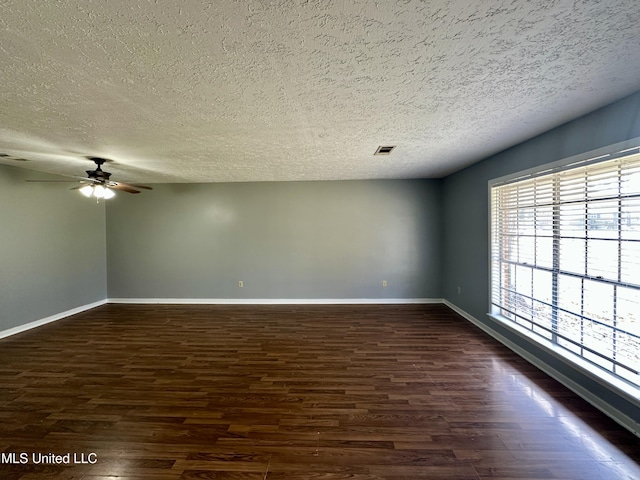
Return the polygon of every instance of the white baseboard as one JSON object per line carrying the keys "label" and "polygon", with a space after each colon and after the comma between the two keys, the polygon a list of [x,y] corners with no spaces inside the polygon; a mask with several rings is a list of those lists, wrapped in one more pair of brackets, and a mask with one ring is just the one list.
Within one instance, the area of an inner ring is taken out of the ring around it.
{"label": "white baseboard", "polygon": [[77,307],[63,312],[21,325],[2,331],[0,331],[0,338],[4,338],[10,336],[47,324],[82,312],[108,303],[106,299]]}
{"label": "white baseboard", "polygon": [[[593,406],[601,411],[622,426],[640,438],[640,424],[602,399],[542,361],[537,357],[522,348],[474,317],[445,299],[443,303],[467,320],[504,345],[523,358],[582,398]],[[554,354],[554,352],[548,352],[558,358],[563,359]],[[583,371],[579,367],[578,371]],[[548,349],[542,347],[545,351]]]}
{"label": "white baseboard", "polygon": [[217,304],[226,305],[323,305],[374,304],[429,304],[444,303],[443,298],[353,298],[329,299],[325,298],[311,299],[249,299],[227,298],[206,299],[204,298],[109,298],[106,302],[117,304],[192,304],[213,305]]}
{"label": "white baseboard", "polygon": [[251,305],[268,305],[272,304],[287,305],[299,305],[362,304],[424,304],[443,303],[443,299],[439,298],[386,298],[368,299],[364,298],[348,299],[228,299],[223,299],[155,298],[110,298],[88,304],[5,330],[0,332],[0,339],[7,337],[56,321],[108,303],[121,304],[200,304]]}

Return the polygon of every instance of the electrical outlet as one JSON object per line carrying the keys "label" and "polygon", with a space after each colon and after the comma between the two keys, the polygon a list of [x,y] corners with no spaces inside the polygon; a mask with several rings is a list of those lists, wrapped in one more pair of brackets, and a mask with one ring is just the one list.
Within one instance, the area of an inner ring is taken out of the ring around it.
{"label": "electrical outlet", "polygon": [[243,288],[244,285],[242,280],[241,279],[238,283],[239,288]]}
{"label": "electrical outlet", "polygon": [[382,281],[382,286],[385,287],[387,287],[387,281],[385,280]]}
{"label": "electrical outlet", "polygon": [[462,290],[460,285],[459,287],[458,285],[457,290],[458,295],[460,295]]}

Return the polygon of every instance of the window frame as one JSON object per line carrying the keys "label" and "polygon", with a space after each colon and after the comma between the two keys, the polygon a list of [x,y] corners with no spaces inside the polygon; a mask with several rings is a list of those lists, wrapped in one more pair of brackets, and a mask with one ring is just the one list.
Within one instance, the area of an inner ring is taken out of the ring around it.
{"label": "window frame", "polygon": [[512,332],[525,339],[563,362],[568,364],[605,387],[612,390],[640,408],[640,386],[633,383],[605,369],[558,344],[557,339],[553,333],[549,339],[519,324],[515,321],[498,313],[499,307],[494,307],[494,283],[496,274],[493,270],[494,260],[494,237],[493,226],[494,220],[493,188],[522,181],[523,182],[534,178],[591,165],[640,152],[640,137],[632,139],[535,167],[493,179],[488,182],[487,198],[488,202],[488,282],[488,316]]}

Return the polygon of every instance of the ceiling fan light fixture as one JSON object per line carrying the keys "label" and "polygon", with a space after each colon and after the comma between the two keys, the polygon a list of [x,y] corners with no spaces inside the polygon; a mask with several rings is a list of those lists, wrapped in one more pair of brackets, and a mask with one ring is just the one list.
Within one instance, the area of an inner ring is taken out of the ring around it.
{"label": "ceiling fan light fixture", "polygon": [[98,198],[103,198],[105,194],[106,189],[104,186],[100,185],[96,185],[95,184],[93,193],[94,197]]}
{"label": "ceiling fan light fixture", "polygon": [[93,194],[93,186],[91,185],[87,185],[79,189],[79,192],[85,196],[87,197],[91,197]]}
{"label": "ceiling fan light fixture", "polygon": [[98,199],[109,199],[115,197],[115,192],[112,190],[102,185],[87,185],[79,189],[80,193],[87,197],[94,197]]}

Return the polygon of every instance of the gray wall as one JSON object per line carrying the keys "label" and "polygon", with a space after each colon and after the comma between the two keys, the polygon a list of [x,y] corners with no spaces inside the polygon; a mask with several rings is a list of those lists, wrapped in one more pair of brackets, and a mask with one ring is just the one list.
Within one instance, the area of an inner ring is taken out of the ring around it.
{"label": "gray wall", "polygon": [[[120,194],[107,204],[108,297],[113,298],[218,298],[243,299],[441,298],[441,227],[440,180],[380,181],[306,182],[155,185],[153,191],[134,196]],[[238,280],[244,281],[244,288],[238,288]],[[381,287],[384,279],[389,286]]]}
{"label": "gray wall", "polygon": [[[547,363],[579,384],[592,391],[636,420],[640,421],[638,409],[612,394],[566,365],[560,363],[531,344],[512,334],[486,316],[489,309],[488,180],[558,160],[640,136],[640,92],[611,105],[568,123],[445,178],[442,185],[444,234],[444,266],[442,284],[444,298]],[[458,285],[462,291],[458,295]]]}
{"label": "gray wall", "polygon": [[78,194],[69,190],[71,184],[59,183],[36,184],[24,182],[28,178],[60,178],[0,164],[0,331],[37,320],[101,300],[106,298],[106,266],[105,213],[104,204],[97,205]]}
{"label": "gray wall", "polygon": [[[489,216],[488,193],[488,181],[495,178],[583,153],[640,136],[640,92],[550,131],[445,178],[442,185],[444,238],[444,266],[442,284],[444,298],[481,320],[489,310],[488,300],[489,294],[488,278],[489,274],[488,229]],[[461,295],[457,291],[457,286],[461,287]]]}

